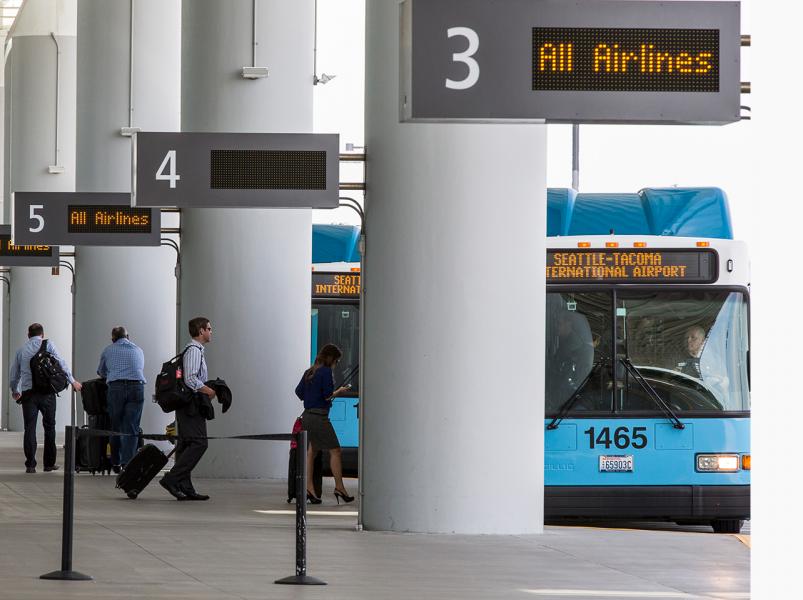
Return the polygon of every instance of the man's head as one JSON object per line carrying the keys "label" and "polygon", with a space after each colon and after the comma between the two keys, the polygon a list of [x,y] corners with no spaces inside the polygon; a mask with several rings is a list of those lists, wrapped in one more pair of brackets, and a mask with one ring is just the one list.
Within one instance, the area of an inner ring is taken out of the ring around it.
{"label": "man's head", "polygon": [[42,324],[38,323],[34,323],[28,326],[28,337],[30,338],[38,336],[44,336],[44,329]]}
{"label": "man's head", "polygon": [[210,342],[212,337],[212,328],[210,320],[205,317],[195,317],[189,321],[188,325],[190,336],[203,344]]}
{"label": "man's head", "polygon": [[112,341],[113,343],[121,339],[128,338],[129,336],[125,327],[123,326],[118,326],[113,328],[111,333]]}
{"label": "man's head", "polygon": [[694,357],[699,357],[702,351],[705,341],[705,330],[700,326],[693,326],[688,328],[685,335],[686,347],[689,354]]}

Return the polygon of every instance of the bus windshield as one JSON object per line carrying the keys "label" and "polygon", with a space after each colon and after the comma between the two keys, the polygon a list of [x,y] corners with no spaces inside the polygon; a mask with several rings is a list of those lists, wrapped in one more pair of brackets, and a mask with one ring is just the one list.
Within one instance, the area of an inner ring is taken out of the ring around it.
{"label": "bus windshield", "polygon": [[556,412],[578,387],[583,386],[571,412],[604,411],[631,413],[658,410],[655,401],[629,373],[622,362],[628,358],[638,372],[673,410],[678,412],[749,411],[747,302],[743,293],[727,290],[654,290],[625,288],[612,291],[585,293],[550,292],[547,299],[546,350],[546,413]]}
{"label": "bus windshield", "polygon": [[352,386],[351,391],[354,395],[359,394],[359,379],[357,372],[359,356],[358,352],[359,344],[359,307],[355,304],[313,303],[312,308],[313,318],[312,333],[313,355],[317,353],[325,344],[330,343],[337,345],[343,353],[340,360],[333,369],[335,384],[340,385],[349,377],[348,381]]}

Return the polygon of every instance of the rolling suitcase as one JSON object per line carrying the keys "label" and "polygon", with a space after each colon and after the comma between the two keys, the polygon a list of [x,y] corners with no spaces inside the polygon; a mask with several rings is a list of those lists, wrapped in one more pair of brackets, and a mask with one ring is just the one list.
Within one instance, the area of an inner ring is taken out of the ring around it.
{"label": "rolling suitcase", "polygon": [[141,448],[116,478],[116,487],[122,489],[130,499],[135,499],[166,465],[170,456],[175,452],[175,448],[166,456],[155,444],[146,444]]}
{"label": "rolling suitcase", "polygon": [[[100,437],[78,436],[76,441],[75,460],[75,472],[89,472],[93,474],[99,473],[111,474],[112,467],[110,458],[109,437]],[[88,425],[82,426],[82,430],[92,429],[109,430],[111,426],[111,418],[106,414],[88,415]]]}
{"label": "rolling suitcase", "polygon": [[[296,457],[297,449],[295,439],[291,443],[291,448],[289,454],[288,479],[288,488],[287,503],[291,503],[295,498]],[[321,498],[322,490],[322,452],[319,451],[316,455],[313,464],[313,486],[317,497]],[[292,432],[297,434],[301,429],[301,419],[299,416],[295,423]]]}

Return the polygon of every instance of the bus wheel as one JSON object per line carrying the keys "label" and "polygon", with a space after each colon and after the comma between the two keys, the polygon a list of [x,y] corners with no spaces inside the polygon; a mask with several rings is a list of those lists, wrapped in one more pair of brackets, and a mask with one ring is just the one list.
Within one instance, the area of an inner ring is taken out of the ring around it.
{"label": "bus wheel", "polygon": [[711,521],[711,525],[715,533],[728,534],[738,534],[741,530],[744,521],[739,519],[716,519]]}

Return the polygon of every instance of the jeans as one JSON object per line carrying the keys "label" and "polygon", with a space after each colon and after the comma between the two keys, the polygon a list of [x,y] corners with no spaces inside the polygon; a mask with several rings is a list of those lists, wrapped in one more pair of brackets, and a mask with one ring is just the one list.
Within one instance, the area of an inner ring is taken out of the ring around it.
{"label": "jeans", "polygon": [[36,456],[37,445],[36,432],[39,411],[41,412],[44,431],[44,452],[43,461],[45,468],[54,466],[56,459],[55,428],[56,420],[56,394],[43,394],[27,390],[22,394],[21,403],[24,420],[24,443],[25,463],[26,467],[37,467]]}
{"label": "jeans", "polygon": [[112,436],[111,441],[112,454],[111,459],[113,465],[127,465],[136,452],[140,422],[144,404],[144,384],[140,382],[121,380],[108,383],[107,400],[107,410],[112,422],[112,430],[132,435],[124,436]]}

